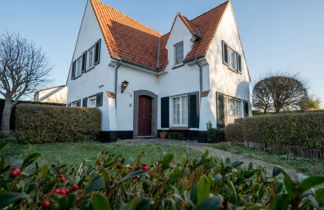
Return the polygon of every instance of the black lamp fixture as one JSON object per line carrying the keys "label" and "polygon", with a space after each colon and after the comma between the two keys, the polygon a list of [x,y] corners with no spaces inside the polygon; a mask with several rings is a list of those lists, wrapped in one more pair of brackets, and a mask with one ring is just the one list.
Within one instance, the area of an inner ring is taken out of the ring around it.
{"label": "black lamp fixture", "polygon": [[125,82],[124,80],[121,84],[121,93],[124,93],[125,89],[128,87],[129,83],[129,82],[125,80]]}

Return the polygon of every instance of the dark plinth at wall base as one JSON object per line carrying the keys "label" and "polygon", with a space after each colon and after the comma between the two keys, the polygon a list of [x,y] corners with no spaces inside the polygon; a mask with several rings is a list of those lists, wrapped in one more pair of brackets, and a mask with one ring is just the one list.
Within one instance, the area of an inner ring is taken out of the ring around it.
{"label": "dark plinth at wall base", "polygon": [[207,131],[190,130],[159,130],[159,132],[163,131],[168,133],[171,132],[182,133],[186,139],[192,140],[196,140],[197,141],[200,143],[207,143]]}
{"label": "dark plinth at wall base", "polygon": [[96,140],[102,142],[107,143],[112,142],[116,142],[118,138],[119,139],[132,139],[133,137],[133,131],[101,131],[97,137]]}

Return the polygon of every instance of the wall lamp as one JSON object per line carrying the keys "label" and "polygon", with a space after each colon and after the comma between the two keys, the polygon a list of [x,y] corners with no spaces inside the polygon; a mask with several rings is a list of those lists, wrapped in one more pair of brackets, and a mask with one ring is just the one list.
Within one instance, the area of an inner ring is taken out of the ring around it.
{"label": "wall lamp", "polygon": [[128,87],[129,83],[129,82],[125,80],[125,82],[124,80],[121,84],[121,93],[124,93],[125,89]]}

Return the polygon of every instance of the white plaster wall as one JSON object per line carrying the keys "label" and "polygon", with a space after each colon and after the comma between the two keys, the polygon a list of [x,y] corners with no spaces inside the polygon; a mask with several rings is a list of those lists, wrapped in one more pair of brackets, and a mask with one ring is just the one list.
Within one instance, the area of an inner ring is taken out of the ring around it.
{"label": "white plaster wall", "polygon": [[[211,110],[209,110],[210,114],[209,120],[213,123],[213,126],[216,126],[216,91],[227,95],[245,100],[250,101],[250,91],[249,87],[250,83],[250,78],[240,38],[231,4],[226,10],[223,17],[218,29],[212,42],[209,50],[206,57],[209,64],[210,72],[210,93],[208,97],[209,102]],[[221,42],[222,40],[226,41],[229,46],[242,55],[242,74],[235,73],[222,63],[222,46]]]}
{"label": "white plaster wall", "polygon": [[[128,67],[122,66],[118,69],[117,104],[117,130],[125,131],[133,130],[134,101],[134,92],[140,90],[147,90],[152,92],[157,95],[159,95],[158,79],[156,75],[151,74]],[[123,93],[121,93],[121,83],[125,80],[129,82],[129,85]]]}
{"label": "white plaster wall", "polygon": [[[158,80],[159,88],[159,105],[158,128],[161,129],[160,110],[160,101],[161,97],[165,97],[179,95],[194,92],[198,92],[200,89],[200,83],[199,68],[197,64],[191,65],[185,65],[177,68],[173,68],[175,64],[175,54],[174,45],[182,41],[183,41],[184,45],[184,58],[192,50],[193,42],[191,41],[192,35],[188,29],[178,16],[175,21],[168,41],[166,47],[168,51],[168,57],[169,63],[166,69],[168,73],[163,75],[160,75]],[[208,66],[203,66],[203,90],[209,90],[209,79]],[[204,111],[203,110],[205,105],[202,103],[200,107],[201,111],[200,116],[203,120]],[[171,120],[172,120],[171,113],[171,107],[170,110],[170,126],[172,125]],[[170,104],[171,106],[171,99]]]}
{"label": "white plaster wall", "polygon": [[93,95],[100,92],[104,92],[103,97],[103,106],[100,108],[102,112],[102,130],[105,131],[109,130],[109,122],[108,99],[105,91],[112,91],[113,93],[114,69],[108,66],[110,59],[109,53],[104,39],[96,17],[92,7],[90,1],[88,1],[85,11],[84,17],[82,21],[79,35],[77,41],[73,58],[71,62],[78,58],[87,50],[92,46],[101,38],[101,48],[100,63],[93,69],[88,72],[84,73],[80,77],[75,80],[71,80],[70,73],[67,81],[68,91],[68,103]]}
{"label": "white plaster wall", "polygon": [[[56,103],[61,103],[66,104],[67,100],[67,87],[61,88],[62,87],[57,87],[61,89],[54,94],[41,101],[41,102]],[[56,89],[52,89],[51,90],[50,92],[53,91],[58,88],[55,88]],[[45,95],[43,94],[41,95],[44,95],[40,97],[42,97]],[[49,93],[49,92],[45,91],[48,93]],[[43,92],[42,90],[41,92]]]}

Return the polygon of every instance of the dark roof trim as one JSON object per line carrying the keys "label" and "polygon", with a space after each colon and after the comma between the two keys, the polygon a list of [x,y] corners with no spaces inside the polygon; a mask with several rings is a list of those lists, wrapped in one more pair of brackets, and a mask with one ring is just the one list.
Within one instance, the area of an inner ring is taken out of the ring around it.
{"label": "dark roof trim", "polygon": [[200,55],[188,58],[183,61],[184,63],[188,63],[195,60],[203,58],[207,55],[205,54],[201,54],[203,55]]}

